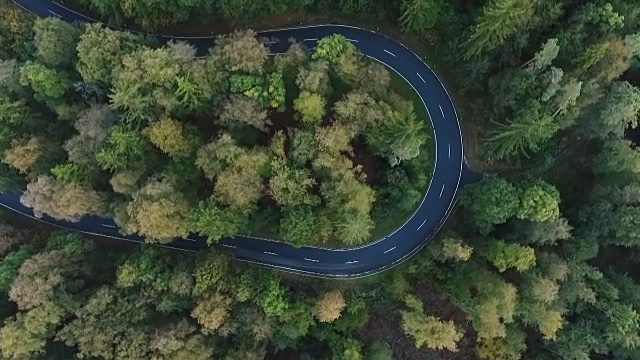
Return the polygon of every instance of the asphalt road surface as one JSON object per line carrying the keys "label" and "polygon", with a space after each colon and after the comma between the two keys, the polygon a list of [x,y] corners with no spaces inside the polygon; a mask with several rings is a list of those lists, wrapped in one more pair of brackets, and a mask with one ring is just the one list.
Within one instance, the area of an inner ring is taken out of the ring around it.
{"label": "asphalt road surface", "polygon": [[[245,236],[237,236],[222,240],[218,246],[241,260],[287,271],[321,277],[361,277],[376,273],[398,264],[407,259],[422,249],[441,227],[454,206],[457,193],[463,183],[477,180],[479,175],[467,170],[464,159],[463,140],[457,115],[452,101],[443,85],[429,66],[404,45],[375,32],[348,26],[330,24],[277,29],[258,33],[273,54],[286,51],[289,38],[294,38],[310,48],[314,47],[319,39],[334,34],[341,34],[354,44],[363,55],[386,66],[407,81],[420,97],[432,123],[435,146],[435,161],[431,182],[417,210],[402,226],[379,240],[361,247],[349,249],[330,249],[315,247],[295,248],[278,241]],[[46,216],[39,220],[53,225],[78,231],[130,241],[140,242],[144,240],[137,236],[124,236],[119,233],[115,224],[111,219],[88,216],[75,223],[59,221]],[[62,4],[47,0],[13,0],[17,5],[42,17],[53,16],[69,21],[95,22],[95,20],[67,8]],[[0,204],[26,216],[33,217],[33,212],[19,202],[20,192],[6,192],[0,195]],[[186,239],[178,240],[165,246],[176,250],[197,251],[206,247],[206,241],[196,234]],[[165,42],[172,39],[186,41],[196,46],[199,54],[204,55],[213,44],[213,37],[180,37],[160,36]]]}

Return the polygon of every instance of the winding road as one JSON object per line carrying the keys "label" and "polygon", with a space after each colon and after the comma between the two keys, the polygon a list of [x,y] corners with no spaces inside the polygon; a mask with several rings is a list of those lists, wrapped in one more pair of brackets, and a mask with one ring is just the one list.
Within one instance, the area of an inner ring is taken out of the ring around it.
{"label": "winding road", "polygon": [[[398,229],[379,240],[361,247],[349,249],[330,249],[315,247],[295,248],[278,241],[245,236],[237,236],[222,240],[218,246],[240,260],[292,272],[326,278],[356,278],[378,273],[402,262],[421,250],[441,227],[454,207],[457,193],[464,183],[477,180],[479,175],[468,170],[464,157],[463,140],[458,117],[451,98],[433,70],[418,56],[405,46],[383,35],[368,30],[348,26],[331,24],[274,29],[258,33],[274,55],[286,51],[289,38],[294,38],[313,49],[319,39],[336,33],[344,36],[355,45],[361,54],[386,66],[397,73],[414,89],[421,99],[432,123],[435,146],[435,160],[431,183],[416,212]],[[90,234],[137,242],[144,241],[139,236],[122,236],[111,219],[88,216],[75,223],[59,221],[46,216],[38,220],[57,226]],[[98,22],[51,0],[13,0],[15,4],[41,17],[54,16],[67,21]],[[34,218],[33,212],[19,202],[20,192],[6,192],[0,195],[0,204],[23,215]],[[187,239],[179,240],[164,246],[172,249],[193,252],[207,247],[205,239],[195,235]],[[197,48],[199,54],[205,54],[214,43],[214,37],[195,37],[159,36],[166,41],[173,39],[189,42]]]}

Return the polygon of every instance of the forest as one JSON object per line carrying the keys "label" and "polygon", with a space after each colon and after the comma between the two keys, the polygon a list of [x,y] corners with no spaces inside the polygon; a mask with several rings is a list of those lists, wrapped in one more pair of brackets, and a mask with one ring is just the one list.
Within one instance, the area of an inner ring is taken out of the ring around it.
{"label": "forest", "polygon": [[427,122],[416,115],[413,103],[392,90],[390,72],[381,64],[363,60],[343,36],[335,35],[322,39],[311,53],[302,45],[294,42],[284,54],[272,55],[251,29],[220,36],[208,56],[196,56],[196,49],[187,43],[170,41],[165,47],[149,39],[95,25],[72,25],[53,17],[35,20],[32,30],[33,58],[3,60],[6,86],[2,99],[5,123],[2,145],[4,173],[21,176],[28,184],[20,202],[33,208],[37,217],[44,213],[58,220],[76,221],[87,214],[113,218],[123,233],[140,235],[150,242],[165,243],[197,232],[213,244],[226,236],[241,234],[281,239],[295,246],[316,245],[352,247],[378,238],[399,225],[414,211],[431,175]]}
{"label": "forest", "polygon": [[[4,359],[279,359],[386,360],[390,359],[577,360],[634,360],[640,358],[640,232],[640,160],[638,120],[640,109],[640,5],[624,0],[385,0],[198,0],[184,1],[84,0],[64,2],[113,24],[153,31],[211,32],[225,25],[215,48],[201,59],[184,43],[157,44],[154,39],[100,27],[36,18],[4,0],[0,4],[0,109],[3,189],[26,188],[22,200],[41,213],[72,220],[89,213],[112,215],[123,230],[140,233],[151,242],[164,242],[193,230],[203,233],[213,243],[229,233],[259,231],[304,247],[310,241],[348,247],[371,240],[390,213],[410,213],[429,182],[429,170],[415,168],[433,156],[426,119],[385,68],[357,57],[351,44],[338,36],[327,37],[311,52],[294,42],[285,54],[270,57],[249,28],[333,21],[373,28],[411,46],[442,76],[460,114],[469,166],[486,174],[483,182],[466,186],[444,228],[422,251],[400,266],[361,280],[333,281],[304,277],[244,264],[212,248],[192,256],[149,245],[135,246],[56,230],[7,212],[0,213],[0,283],[3,325],[0,329],[0,350]],[[375,172],[359,161],[365,155],[377,159]],[[158,211],[146,219],[142,207]],[[235,186],[259,191],[234,192]]]}

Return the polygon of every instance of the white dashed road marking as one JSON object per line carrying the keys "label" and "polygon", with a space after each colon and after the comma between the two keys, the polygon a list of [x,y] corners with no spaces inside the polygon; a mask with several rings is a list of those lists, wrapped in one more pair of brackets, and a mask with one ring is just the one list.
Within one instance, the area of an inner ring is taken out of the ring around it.
{"label": "white dashed road marking", "polygon": [[316,41],[319,39],[315,38],[306,38],[308,39],[303,39],[303,41]]}
{"label": "white dashed road marking", "polygon": [[116,226],[104,224],[100,224],[100,226],[108,228],[116,228]]}
{"label": "white dashed road marking", "polygon": [[418,73],[417,72],[418,77],[422,80],[422,82],[426,84],[426,82],[422,76]]}
{"label": "white dashed road marking", "polygon": [[424,226],[427,221],[427,219],[425,219],[417,229],[418,230],[422,229],[420,228]]}
{"label": "white dashed road marking", "polygon": [[383,51],[395,57],[396,57],[396,55],[389,51],[385,49],[383,49]]}
{"label": "white dashed road marking", "polygon": [[320,261],[316,259],[304,258],[304,260],[309,261],[315,262],[319,262]]}
{"label": "white dashed road marking", "polygon": [[347,261],[346,264],[354,264],[359,262],[358,260],[355,260],[351,261]]}
{"label": "white dashed road marking", "polygon": [[443,184],[442,187],[442,189],[441,189],[439,197],[441,197],[443,193],[445,186],[445,184]]}
{"label": "white dashed road marking", "polygon": [[448,158],[452,157],[451,156],[451,146],[452,145],[448,144]]}
{"label": "white dashed road marking", "polygon": [[384,254],[386,254],[395,249],[396,247],[395,246],[385,251]]}
{"label": "white dashed road marking", "polygon": [[273,255],[277,256],[278,254],[273,252],[265,251],[264,250],[264,254]]}

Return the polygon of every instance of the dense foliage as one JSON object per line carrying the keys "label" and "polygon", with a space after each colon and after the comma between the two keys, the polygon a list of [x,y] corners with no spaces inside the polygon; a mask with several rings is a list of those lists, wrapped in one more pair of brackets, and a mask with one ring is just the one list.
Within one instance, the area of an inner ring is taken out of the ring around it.
{"label": "dense foliage", "polygon": [[[86,214],[113,217],[122,233],[143,235],[148,241],[164,243],[197,232],[213,242],[236,233],[278,237],[297,246],[329,243],[333,246],[355,246],[379,235],[375,222],[393,213],[397,227],[412,212],[427,184],[429,143],[424,119],[416,117],[412,103],[392,91],[391,77],[384,67],[359,58],[353,45],[340,35],[322,39],[310,56],[302,45],[293,43],[288,52],[273,57],[251,30],[220,36],[207,56],[196,58],[196,50],[186,43],[172,42],[162,47],[148,39],[94,25],[71,25],[55,18],[37,19],[33,26],[33,52],[16,52],[17,58],[2,60],[4,86],[1,93],[6,121],[2,162],[22,175],[28,183],[21,203],[33,208],[38,217],[45,213],[57,219],[76,221]],[[384,174],[392,169],[400,182],[413,184],[407,188],[384,180]],[[410,197],[406,203],[395,205],[391,198]],[[367,122],[359,117],[366,111]]]}
{"label": "dense foliage", "polygon": [[[326,16],[339,15],[396,22],[409,37],[430,47],[427,57],[443,74],[463,119],[467,157],[473,167],[488,174],[483,182],[466,187],[456,210],[436,239],[405,265],[368,280],[341,284],[291,279],[239,265],[216,253],[202,254],[195,262],[150,248],[96,262],[94,246],[74,236],[56,234],[48,241],[22,230],[0,226],[0,287],[10,300],[0,338],[3,357],[23,358],[29,354],[118,358],[193,358],[262,359],[268,347],[285,359],[446,359],[633,360],[640,358],[640,196],[640,157],[637,127],[640,108],[640,6],[627,0],[491,0],[480,2],[445,0],[192,1],[85,1],[116,22],[129,17],[149,29],[181,22],[197,11],[238,24],[302,10]],[[52,173],[31,181],[31,201],[70,218],[88,211],[116,213],[104,189],[123,195],[117,213],[135,228],[156,231],[138,210],[145,206],[176,209],[193,201],[189,178],[153,177],[135,172],[142,159],[171,159],[167,173],[195,167],[181,159],[196,156],[195,168],[215,179],[228,168],[249,183],[267,169],[226,165],[229,158],[262,165],[263,155],[243,148],[249,139],[239,136],[232,111],[236,96],[219,96],[235,71],[244,73],[232,85],[263,107],[242,106],[255,115],[280,101],[260,92],[278,70],[300,90],[291,101],[301,123],[291,133],[273,134],[268,170],[279,169],[269,196],[283,204],[300,201],[285,211],[278,223],[285,237],[302,244],[310,231],[320,237],[339,232],[348,244],[354,222],[366,229],[368,221],[356,217],[383,203],[402,205],[417,170],[399,154],[381,153],[390,168],[381,182],[394,186],[378,193],[375,203],[355,203],[339,197],[359,191],[364,199],[373,196],[358,177],[342,171],[322,175],[343,183],[327,182],[315,193],[299,193],[316,186],[304,171],[321,165],[344,170],[332,155],[343,152],[356,131],[368,147],[390,145],[370,133],[375,123],[356,128],[348,107],[329,106],[343,84],[333,80],[346,69],[336,48],[322,49],[308,59],[296,45],[265,72],[255,65],[263,55],[223,55],[239,67],[218,78],[206,63],[186,74],[181,67],[192,62],[167,61],[165,51],[150,48],[138,57],[130,55],[150,40],[90,27],[83,32],[69,28],[56,36],[63,23],[33,25],[20,11],[7,9],[0,22],[3,95],[0,99],[4,161],[2,184],[20,183],[19,173]],[[253,198],[217,195],[193,207],[187,220],[168,210],[171,230],[197,229],[211,238],[246,227],[242,207]],[[193,143],[182,114],[196,113],[213,100],[229,133],[210,142]],[[358,85],[341,100],[366,105],[366,119],[373,119],[385,101],[375,83]],[[146,59],[151,59],[171,77],[182,76],[181,101],[172,97],[175,84],[139,70]],[[126,120],[114,119],[111,107],[76,109],[70,97],[111,103]],[[74,60],[59,55],[80,37],[76,69],[86,81],[79,85],[71,67]],[[351,216],[333,220],[330,213],[311,211],[318,201],[350,211]],[[63,209],[45,202],[38,194],[69,193]],[[60,150],[52,134],[75,134]],[[346,126],[325,126],[324,119],[329,115],[340,117]],[[261,131],[269,117],[241,124]],[[123,64],[122,75],[105,71],[113,61]],[[202,157],[206,147],[218,146],[215,159]],[[103,168],[113,173],[109,182],[94,175]],[[409,109],[400,107],[392,109],[404,120]],[[322,136],[304,129],[320,124]],[[46,35],[59,47],[38,43]],[[98,121],[80,121],[89,110]],[[222,211],[233,199],[237,212]],[[86,182],[104,182],[103,187],[88,188]],[[346,84],[359,77],[340,75]],[[305,64],[294,71],[289,64]]]}

